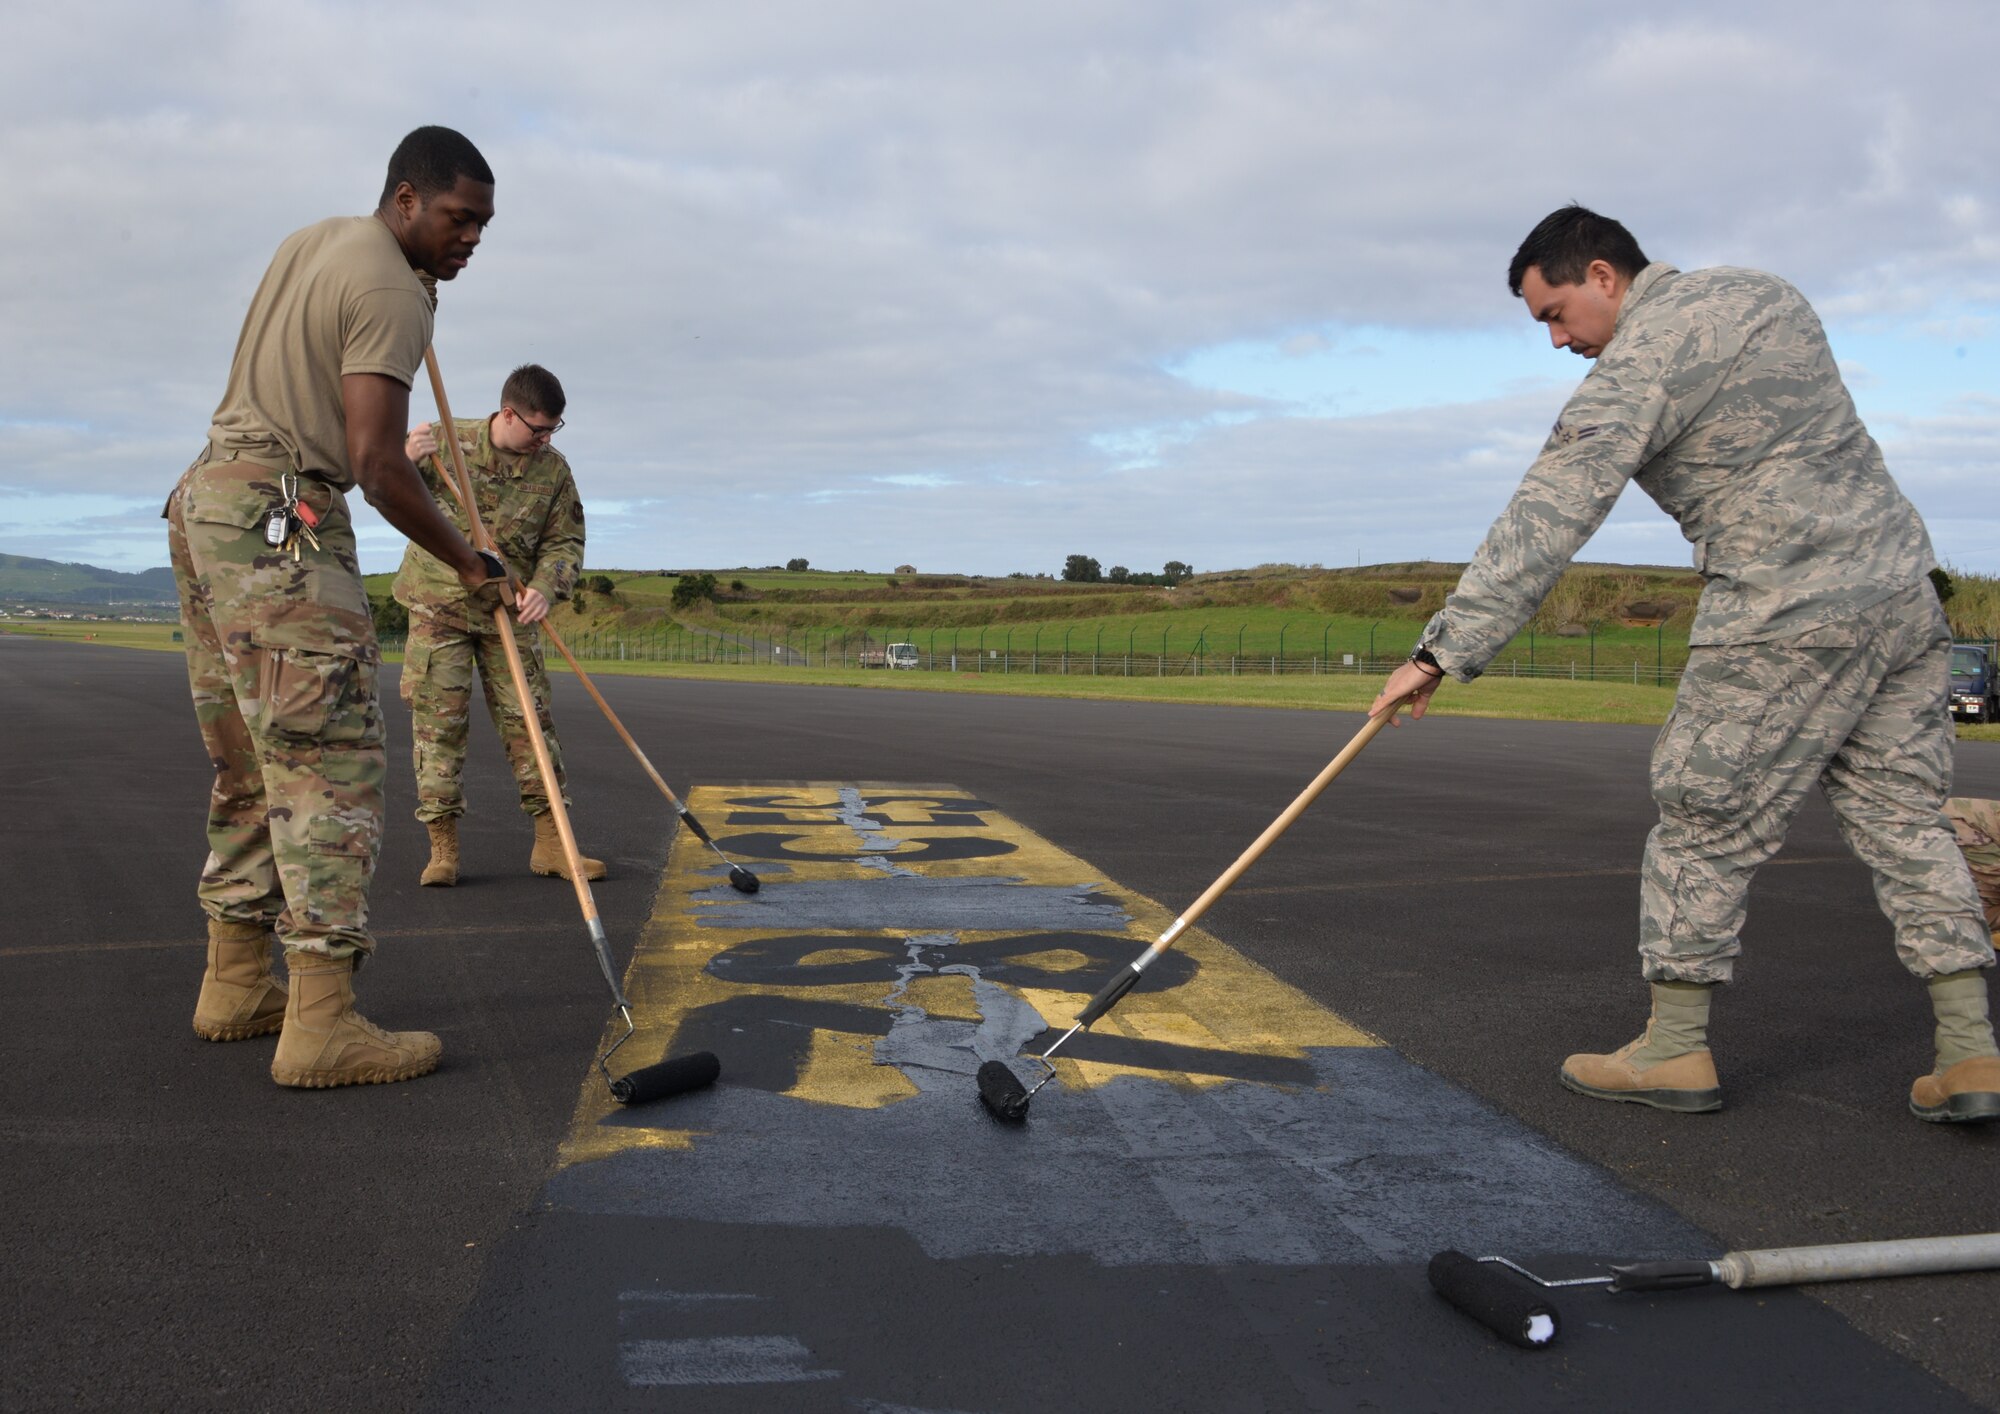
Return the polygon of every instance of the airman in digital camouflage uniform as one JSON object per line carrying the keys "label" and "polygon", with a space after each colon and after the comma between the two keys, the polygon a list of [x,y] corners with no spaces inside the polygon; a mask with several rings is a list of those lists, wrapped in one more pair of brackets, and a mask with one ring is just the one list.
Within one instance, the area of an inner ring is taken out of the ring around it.
{"label": "airman in digital camouflage uniform", "polygon": [[1951,634],[1927,574],[1936,562],[1921,519],[1896,486],[1847,394],[1816,316],[1798,291],[1770,275],[1729,267],[1690,272],[1647,260],[1623,226],[1574,205],[1545,218],[1514,255],[1508,281],[1555,343],[1596,362],[1410,661],[1390,676],[1372,711],[1394,711],[1407,701],[1418,718],[1445,674],[1470,682],[1523,625],[1632,480],[1679,522],[1706,583],[1692,630],[1689,665],[1653,756],[1650,784],[1661,815],[1643,860],[1639,947],[1654,1006],[1646,1033],[1614,1053],[1569,1056],[1560,1079],[1581,1094],[1691,1112],[1720,1108],[1722,1095],[1706,1037],[1710,989],[1730,978],[1752,873],[1777,851],[1806,791],[1819,784],[1849,845],[1871,869],[1904,966],[1927,982],[1936,1020],[1934,1070],[1913,1083],[1909,1107],[1926,1121],[2000,1118],[2000,1072],[1982,971],[1996,960],[1977,893],[1942,809],[1950,789],[1954,733],[1945,707]]}
{"label": "airman in digital camouflage uniform", "polygon": [[[199,899],[208,917],[208,961],[194,1017],[195,1032],[217,1042],[281,1032],[271,1070],[279,1084],[311,1088],[412,1079],[436,1068],[442,1048],[431,1033],[383,1031],[355,1012],[351,974],[372,950],[367,901],[382,829],[383,721],[376,695],[378,652],[345,497],[355,484],[389,523],[437,556],[469,590],[497,603],[507,581],[499,558],[479,555],[440,513],[403,449],[410,385],[432,337],[435,280],[451,280],[468,262],[493,211],[493,175],[474,145],[449,128],[416,129],[395,150],[376,212],[321,221],[284,240],[248,308],[226,388],[201,453],[176,486],[165,511],[187,642],[187,663],[198,723],[215,770]],[[271,975],[272,936],[285,946],[290,988]]]}
{"label": "airman in digital camouflage uniform", "polygon": [[[402,696],[412,709],[413,760],[418,788],[417,817],[429,831],[432,855],[420,878],[423,885],[454,885],[459,873],[458,819],[466,809],[461,785],[475,672],[516,778],[523,811],[533,818],[536,836],[529,863],[535,873],[568,878],[569,871],[498,632],[489,614],[474,609],[454,572],[413,544],[407,551],[392,593],[410,612],[410,630],[402,678]],[[581,569],[585,542],[584,516],[567,460],[550,445],[567,402],[556,376],[533,363],[515,369],[502,386],[500,411],[485,419],[456,419],[455,429],[482,521],[502,556],[526,582],[518,604],[516,638],[557,779],[556,789],[565,787],[537,624],[572,592]],[[404,449],[421,468],[439,503],[458,527],[469,528],[440,454],[435,425],[413,429]],[[581,858],[587,879],[603,878],[606,870],[600,860]]]}
{"label": "airman in digital camouflage uniform", "polygon": [[2000,801],[1974,798],[1953,798],[1945,802],[1945,813],[1953,828],[1984,908],[1989,933],[2000,933]]}

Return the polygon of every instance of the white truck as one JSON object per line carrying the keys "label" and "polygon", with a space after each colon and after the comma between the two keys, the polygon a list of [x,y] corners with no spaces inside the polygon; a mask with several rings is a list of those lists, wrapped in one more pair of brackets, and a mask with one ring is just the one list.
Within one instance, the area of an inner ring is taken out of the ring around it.
{"label": "white truck", "polygon": [[868,647],[859,654],[859,664],[864,668],[881,668],[915,670],[920,666],[918,649],[914,643],[890,643],[886,648]]}

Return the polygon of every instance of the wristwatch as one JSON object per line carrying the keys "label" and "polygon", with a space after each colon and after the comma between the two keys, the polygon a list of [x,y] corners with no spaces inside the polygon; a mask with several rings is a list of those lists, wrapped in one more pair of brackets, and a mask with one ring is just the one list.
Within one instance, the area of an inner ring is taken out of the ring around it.
{"label": "wristwatch", "polygon": [[1441,678],[1447,674],[1430,649],[1420,645],[1411,653],[1408,661],[1432,671]]}

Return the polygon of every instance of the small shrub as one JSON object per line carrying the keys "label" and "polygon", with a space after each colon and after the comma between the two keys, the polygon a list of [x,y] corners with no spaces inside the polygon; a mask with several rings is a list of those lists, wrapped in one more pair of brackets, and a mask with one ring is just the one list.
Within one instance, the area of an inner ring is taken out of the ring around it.
{"label": "small shrub", "polygon": [[676,609],[687,609],[704,600],[713,602],[718,586],[715,574],[706,572],[678,577],[671,596],[672,607]]}

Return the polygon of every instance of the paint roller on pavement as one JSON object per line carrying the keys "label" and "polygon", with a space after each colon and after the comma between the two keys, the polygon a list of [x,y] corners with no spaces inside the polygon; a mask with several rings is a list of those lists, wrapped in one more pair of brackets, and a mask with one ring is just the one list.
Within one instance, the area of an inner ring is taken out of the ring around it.
{"label": "paint roller on pavement", "polygon": [[[710,1052],[679,1056],[615,1079],[607,1068],[610,1057],[636,1033],[636,1026],[611,961],[607,940],[583,868],[573,832],[514,636],[508,605],[496,606],[493,615],[567,865],[599,965],[627,1030],[596,1062],[614,1098],[624,1104],[636,1104],[672,1096],[713,1083],[719,1073],[719,1060]],[[491,553],[494,545],[479,515],[465,461],[452,427],[453,420],[434,350],[426,349],[425,361],[440,417],[457,497],[466,515],[474,547]]]}
{"label": "paint roller on pavement", "polygon": [[1147,967],[1162,954],[1217,901],[1264,852],[1300,816],[1376,734],[1393,719],[1393,711],[1368,719],[1346,746],[1210,887],[1174,921],[1142,955],[1113,977],[1078,1014],[1074,1025],[1037,1058],[1047,1071],[1032,1088],[1026,1087],[1005,1062],[991,1059],[980,1066],[976,1076],[980,1101],[993,1116],[1008,1123],[1024,1122],[1031,1099],[1056,1074],[1049,1058],[1065,1043],[1107,1013],[1137,983]]}
{"label": "paint roller on pavement", "polygon": [[1455,1250],[1440,1252],[1429,1262],[1429,1283],[1445,1300],[1508,1342],[1527,1349],[1542,1349],[1553,1343],[1560,1331],[1559,1312],[1541,1290],[1602,1285],[1613,1292],[1658,1291],[1720,1284],[1737,1289],[2000,1268],[2000,1233],[1979,1234],[1728,1252],[1719,1258],[1635,1262],[1608,1266],[1609,1275],[1562,1279],[1545,1278],[1502,1256],[1473,1258]]}

